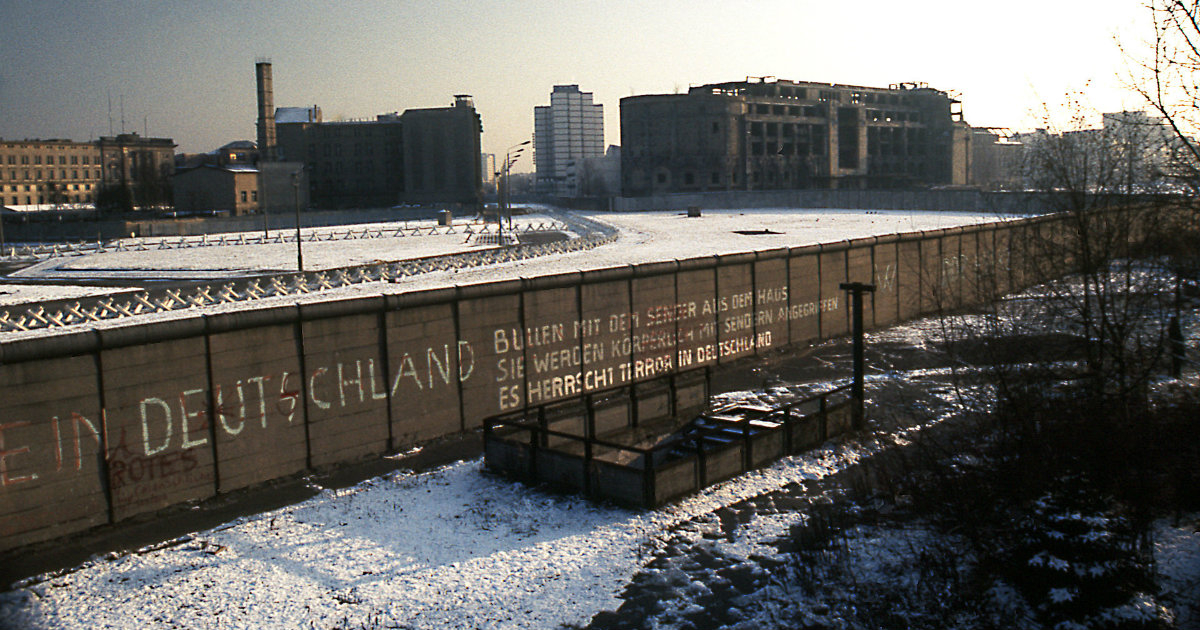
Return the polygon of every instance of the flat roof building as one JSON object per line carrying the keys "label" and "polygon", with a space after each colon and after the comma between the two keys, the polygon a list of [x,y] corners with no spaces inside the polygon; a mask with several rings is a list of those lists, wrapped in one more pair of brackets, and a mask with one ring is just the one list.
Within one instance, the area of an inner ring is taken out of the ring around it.
{"label": "flat roof building", "polygon": [[0,205],[26,207],[30,209],[51,209],[97,204],[128,210],[140,207],[156,207],[170,204],[171,197],[169,180],[174,168],[174,142],[166,138],[145,138],[133,132],[86,142],[78,142],[64,139],[0,140]]}
{"label": "flat roof building", "polygon": [[574,197],[580,193],[576,175],[576,166],[585,160],[604,157],[603,105],[592,103],[593,93],[580,91],[578,85],[555,85],[551,94],[549,106],[536,106],[534,114],[534,155],[537,189],[541,192],[563,197]]}
{"label": "flat roof building", "polygon": [[458,97],[452,107],[407,110],[402,113],[381,114],[374,120],[323,122],[318,108],[280,108],[276,112],[277,159],[304,164],[310,182],[312,203],[320,207],[350,207],[389,206],[404,202],[416,203],[439,202],[478,203],[481,193],[480,120],[469,97]]}
{"label": "flat roof building", "polygon": [[699,191],[861,187],[896,188],[965,184],[970,130],[962,121],[957,99],[921,84],[905,83],[879,88],[779,80],[767,77],[693,87],[685,94],[632,96],[621,100],[622,192],[626,196]]}

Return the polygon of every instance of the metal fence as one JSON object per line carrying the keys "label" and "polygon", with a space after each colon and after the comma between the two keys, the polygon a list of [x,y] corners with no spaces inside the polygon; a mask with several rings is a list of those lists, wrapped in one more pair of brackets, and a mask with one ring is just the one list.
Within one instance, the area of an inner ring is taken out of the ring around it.
{"label": "metal fence", "polygon": [[[611,227],[580,217],[563,214],[547,225],[559,226],[557,231],[567,229],[583,235],[576,238],[536,244],[521,244],[400,261],[375,263],[313,272],[282,273],[223,282],[207,282],[185,287],[144,290],[116,295],[19,305],[0,310],[0,333],[67,327],[114,319],[221,304],[247,302],[274,297],[295,296],[371,282],[388,282],[429,272],[466,269],[590,249],[616,241],[617,231]],[[495,228],[486,227],[467,236],[498,232]],[[522,233],[536,231],[522,229]]]}

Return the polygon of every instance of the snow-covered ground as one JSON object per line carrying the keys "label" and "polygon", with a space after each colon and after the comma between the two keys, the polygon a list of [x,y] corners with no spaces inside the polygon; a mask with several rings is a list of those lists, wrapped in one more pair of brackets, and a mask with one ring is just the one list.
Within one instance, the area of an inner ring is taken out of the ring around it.
{"label": "snow-covered ground", "polygon": [[[296,271],[296,243],[279,240],[294,238],[294,230],[270,230],[269,237],[277,242],[178,247],[176,241],[197,242],[199,237],[178,238],[150,237],[121,239],[119,243],[108,243],[106,251],[51,258],[13,273],[12,277],[25,278],[92,279],[115,278],[123,279],[177,277],[181,279],[223,279],[254,273]],[[305,228],[301,232],[305,269],[310,271],[455,253],[496,246],[476,244],[472,236],[484,228],[483,224],[462,221],[450,232],[431,220],[367,224],[339,227]],[[544,215],[514,217],[514,228],[518,230],[551,223],[552,219]],[[346,238],[348,234],[383,233],[384,237]],[[238,234],[212,235],[211,241],[238,239]],[[263,234],[256,232],[248,235],[257,241]],[[495,233],[495,224],[487,227]]]}
{"label": "snow-covered ground", "polygon": [[[27,304],[32,302],[79,298],[100,295],[109,295],[122,290],[108,287],[64,285],[4,283],[0,280],[0,307],[23,304]],[[126,289],[132,291],[136,289]]]}
{"label": "snow-covered ground", "polygon": [[422,474],[399,472],[341,490],[328,490],[303,503],[249,517],[151,549],[97,558],[73,570],[36,579],[0,597],[0,628],[141,628],[152,627],[231,628],[301,627],[552,628],[565,623],[586,623],[596,612],[618,607],[621,590],[663,542],[663,532],[674,524],[796,481],[822,479],[884,446],[876,442],[826,446],[808,455],[788,458],[767,469],[739,477],[657,511],[634,511],[594,505],[578,498],[548,494],[481,473],[481,460],[464,461]]}
{"label": "snow-covered ground", "polygon": [[[327,490],[303,503],[249,517],[135,552],[98,557],[77,568],[28,580],[0,598],[0,627],[11,628],[440,628],[556,628],[563,624],[586,624],[596,613],[619,608],[621,591],[643,570],[671,582],[672,565],[646,569],[645,564],[681,534],[670,529],[686,521],[709,518],[715,510],[799,482],[818,481],[891,446],[887,439],[830,443],[809,454],[787,458],[766,469],[737,477],[663,509],[634,511],[592,504],[574,497],[548,494],[482,473],[480,460],[464,461],[424,473],[398,472],[340,490]],[[845,535],[860,579],[901,584],[921,578],[897,558],[920,547],[921,529],[857,528]],[[734,567],[761,573],[762,557],[786,561],[773,545],[800,516],[793,513],[755,517],[730,537],[690,534]],[[1200,538],[1195,531],[1199,516],[1175,525],[1160,523],[1158,530],[1160,566],[1168,589],[1184,593],[1200,584]],[[772,583],[752,606],[744,604],[745,628],[773,627],[781,619],[828,614],[820,601],[809,602],[788,584]],[[675,628],[696,589],[709,588],[683,579],[656,617],[656,627]]]}
{"label": "snow-covered ground", "polygon": [[[579,213],[584,216],[613,225],[621,231],[616,243],[583,252],[505,264],[488,268],[434,273],[408,279],[400,286],[369,285],[340,290],[352,293],[398,292],[507,278],[782,247],[791,247],[909,231],[935,229],[1012,218],[983,213],[900,211],[802,210],[773,209],[769,210],[706,210],[701,218],[688,218],[685,213],[671,211],[626,213]],[[108,251],[47,260],[12,275],[23,278],[55,277],[80,279],[156,277],[219,279],[241,274],[295,270],[295,243],[248,244],[175,249],[158,249],[158,238],[124,239],[124,251]],[[382,261],[393,261],[477,249],[462,228],[456,233],[369,239],[304,242],[305,267],[310,271]],[[541,213],[513,218],[517,228],[549,222],[551,218]],[[22,300],[55,299],[52,293],[41,299],[33,289],[23,289]],[[400,224],[383,224],[353,227],[357,230],[368,228],[393,229]],[[338,228],[321,228],[306,232],[330,233]],[[760,234],[744,235],[736,231],[756,231]],[[0,291],[11,290],[0,279]]]}

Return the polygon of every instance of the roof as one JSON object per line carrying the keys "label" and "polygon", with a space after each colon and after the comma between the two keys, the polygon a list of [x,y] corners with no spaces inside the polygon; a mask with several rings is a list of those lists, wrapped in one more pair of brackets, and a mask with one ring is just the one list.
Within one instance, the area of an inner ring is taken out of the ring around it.
{"label": "roof", "polygon": [[225,150],[234,149],[257,149],[257,146],[255,142],[244,140],[237,140],[224,145],[219,148]]}
{"label": "roof", "polygon": [[214,170],[236,174],[247,173],[258,173],[259,169],[253,165],[233,164],[224,166],[220,166],[209,164],[204,164],[196,166],[177,168],[174,176],[177,177],[202,169],[207,169]]}
{"label": "roof", "polygon": [[321,122],[315,119],[317,116],[314,108],[302,107],[278,107],[275,112],[275,121],[277,124]]}

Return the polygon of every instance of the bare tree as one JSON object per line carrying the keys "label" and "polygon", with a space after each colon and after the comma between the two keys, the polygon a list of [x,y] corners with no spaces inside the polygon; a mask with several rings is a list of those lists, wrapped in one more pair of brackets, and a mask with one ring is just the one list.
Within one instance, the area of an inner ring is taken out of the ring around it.
{"label": "bare tree", "polygon": [[1127,45],[1121,47],[1133,63],[1129,86],[1139,94],[1170,130],[1174,140],[1169,147],[1171,174],[1180,185],[1193,194],[1200,190],[1200,145],[1193,136],[1200,128],[1200,0],[1147,0],[1147,8],[1151,13],[1153,31],[1144,50],[1134,49]]}

